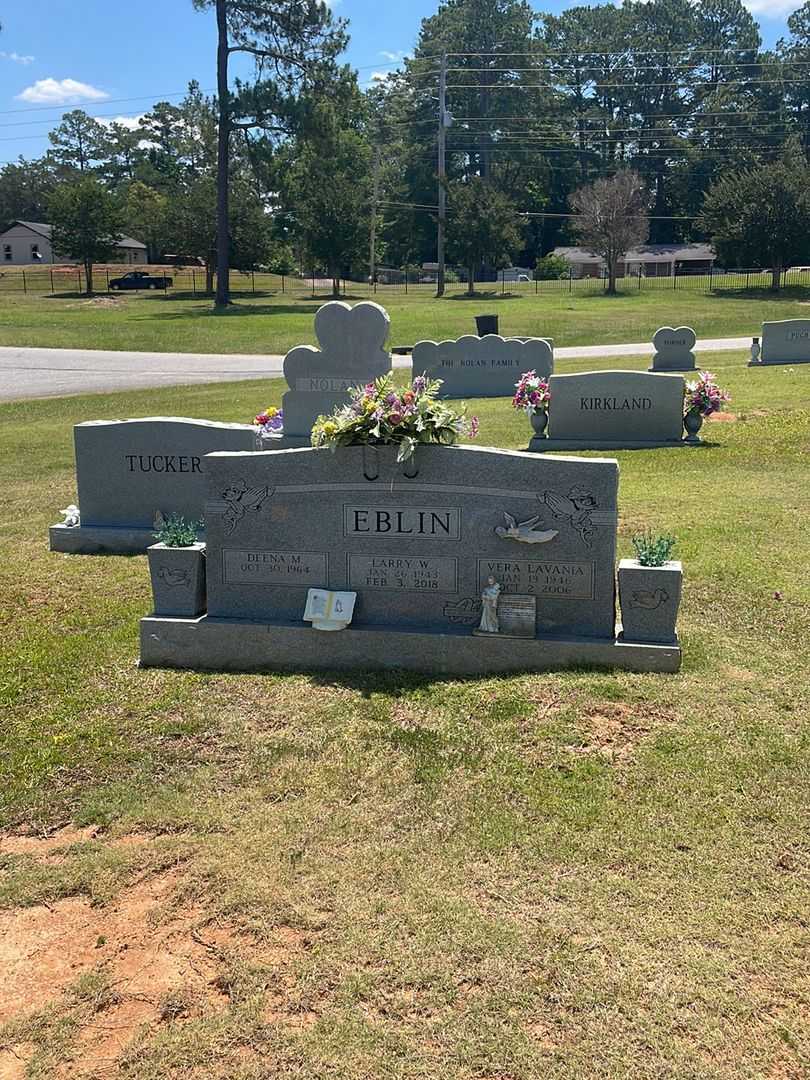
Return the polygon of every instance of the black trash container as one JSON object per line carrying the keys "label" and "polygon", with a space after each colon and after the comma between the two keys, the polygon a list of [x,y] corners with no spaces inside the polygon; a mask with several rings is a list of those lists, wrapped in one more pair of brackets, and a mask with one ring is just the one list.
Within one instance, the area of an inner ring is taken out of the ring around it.
{"label": "black trash container", "polygon": [[486,315],[480,315],[475,317],[477,332],[478,337],[482,337],[488,334],[498,334],[498,330],[499,318],[497,314],[488,314]]}

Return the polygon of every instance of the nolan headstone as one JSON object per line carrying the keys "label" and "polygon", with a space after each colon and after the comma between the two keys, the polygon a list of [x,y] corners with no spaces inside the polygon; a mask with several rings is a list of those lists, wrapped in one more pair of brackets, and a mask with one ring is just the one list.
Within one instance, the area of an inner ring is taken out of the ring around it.
{"label": "nolan headstone", "polygon": [[[206,460],[208,495],[206,502],[208,613],[199,620],[142,619],[142,664],[225,669],[396,668],[462,674],[594,664],[660,669],[677,666],[677,649],[651,654],[649,646],[626,646],[616,641],[614,596],[618,470],[615,460],[546,457],[486,448],[420,446],[412,463],[396,463],[396,446],[328,449],[301,448],[256,454],[215,453]],[[351,625],[337,633],[319,634],[301,619],[310,589],[357,594]],[[492,577],[500,585],[500,605],[510,629],[529,636],[473,635],[481,620],[481,593]]]}
{"label": "nolan headstone", "polygon": [[80,522],[78,527],[60,525],[50,528],[51,550],[83,554],[144,552],[154,541],[155,517],[176,514],[194,522],[203,518],[206,457],[213,450],[253,451],[255,444],[255,430],[252,426],[173,417],[152,417],[117,421],[90,421],[74,426],[76,473]]}
{"label": "nolan headstone", "polygon": [[628,370],[608,370],[599,372],[552,375],[549,381],[548,438],[534,437],[529,445],[532,451],[587,449],[628,449],[683,445],[683,412],[684,378],[675,374],[658,375]]}
{"label": "nolan headstone", "polygon": [[688,327],[682,326],[677,328],[665,327],[658,329],[653,338],[653,345],[655,352],[649,370],[653,372],[675,372],[695,370],[696,364],[693,350],[696,343],[696,335],[694,330]]}
{"label": "nolan headstone", "polygon": [[752,367],[772,365],[810,363],[810,319],[790,319],[777,321],[763,322],[762,327],[761,352],[758,360],[748,364]]}
{"label": "nolan headstone", "polygon": [[363,302],[352,307],[343,301],[333,301],[322,306],[315,315],[315,332],[320,344],[320,349],[307,345],[297,346],[285,355],[283,370],[289,389],[283,397],[284,427],[280,447],[309,445],[312,428],[319,415],[332,413],[334,409],[350,402],[348,389],[371,382],[391,371],[391,355],[384,347],[389,333],[390,319],[385,309],[373,302]]}
{"label": "nolan headstone", "polygon": [[532,370],[545,379],[553,370],[553,349],[548,340],[540,338],[506,338],[496,335],[487,335],[483,337],[468,336],[440,342],[420,341],[413,347],[412,362],[414,375],[426,374],[430,379],[441,379],[443,384],[439,393],[442,398],[491,397],[513,396],[520,374]]}

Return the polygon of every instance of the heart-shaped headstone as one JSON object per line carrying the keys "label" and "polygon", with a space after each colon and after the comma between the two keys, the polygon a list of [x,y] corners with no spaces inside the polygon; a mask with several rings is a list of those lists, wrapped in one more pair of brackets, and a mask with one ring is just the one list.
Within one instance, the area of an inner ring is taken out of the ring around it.
{"label": "heart-shaped headstone", "polygon": [[668,371],[693,370],[695,366],[695,359],[692,351],[696,343],[696,335],[694,329],[684,326],[675,328],[669,327],[663,327],[657,330],[653,337],[653,344],[655,352],[650,370]]}
{"label": "heart-shaped headstone", "polygon": [[343,301],[333,301],[322,306],[315,315],[315,332],[321,347],[299,346],[289,351],[284,362],[284,375],[291,389],[297,389],[302,380],[312,378],[349,380],[352,384],[372,381],[390,370],[390,355],[384,348],[390,325],[390,319],[385,309],[373,302],[362,302],[352,307]]}

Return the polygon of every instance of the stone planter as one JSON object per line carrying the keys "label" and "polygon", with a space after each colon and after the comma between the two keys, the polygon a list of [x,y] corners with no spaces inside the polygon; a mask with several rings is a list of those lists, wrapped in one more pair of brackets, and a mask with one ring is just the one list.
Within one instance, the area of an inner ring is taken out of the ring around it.
{"label": "stone planter", "polygon": [[685,442],[692,444],[700,444],[701,441],[698,434],[703,424],[703,415],[696,409],[690,409],[684,416],[684,427],[687,433]]}
{"label": "stone planter", "polygon": [[533,438],[545,438],[545,432],[548,425],[548,413],[546,409],[537,409],[529,414],[530,421],[534,432]]}
{"label": "stone planter", "polygon": [[194,617],[206,611],[205,543],[198,542],[188,547],[167,547],[162,542],[150,546],[147,551],[154,602],[154,615],[185,617]]}
{"label": "stone planter", "polygon": [[682,565],[680,561],[669,561],[660,567],[644,567],[635,559],[622,559],[619,564],[618,573],[619,596],[623,631],[622,641],[668,644],[677,642],[676,623],[682,588]]}

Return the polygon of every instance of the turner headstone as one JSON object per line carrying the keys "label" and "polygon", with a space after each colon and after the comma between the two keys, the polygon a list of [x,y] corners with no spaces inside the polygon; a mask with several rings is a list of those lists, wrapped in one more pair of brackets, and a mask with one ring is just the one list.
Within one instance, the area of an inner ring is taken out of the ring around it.
{"label": "turner headstone", "polygon": [[285,355],[283,370],[289,389],[283,397],[284,427],[279,446],[309,445],[312,427],[320,414],[329,414],[349,401],[348,389],[373,381],[391,371],[391,355],[384,347],[389,332],[390,320],[385,309],[373,302],[363,302],[352,307],[343,301],[333,301],[322,306],[315,315],[315,331],[321,348],[305,345],[297,346]]}
{"label": "turner headstone", "polygon": [[649,371],[674,372],[695,370],[696,364],[693,350],[696,343],[696,335],[694,330],[685,326],[676,328],[668,327],[660,328],[653,337],[653,346],[655,351]]}
{"label": "turner headstone", "polygon": [[552,375],[549,381],[550,396],[548,438],[534,437],[529,449],[542,452],[552,450],[647,448],[682,444],[684,378],[675,374],[656,375],[637,371],[609,370],[598,372]]}
{"label": "turner headstone", "polygon": [[430,379],[441,379],[443,383],[439,395],[443,398],[488,397],[513,396],[520,374],[533,369],[542,377],[547,377],[553,370],[553,352],[551,344],[545,339],[537,338],[521,339],[487,335],[483,337],[468,336],[440,342],[422,341],[415,345],[412,354],[413,373],[417,375],[425,373]]}
{"label": "turner headstone", "polygon": [[206,455],[215,450],[251,451],[255,445],[255,430],[252,426],[173,417],[150,417],[139,419],[84,422],[74,427],[76,473],[80,526],[57,525],[50,529],[51,550],[82,554],[144,552],[154,541],[155,516],[176,514],[198,522],[203,516]]}

